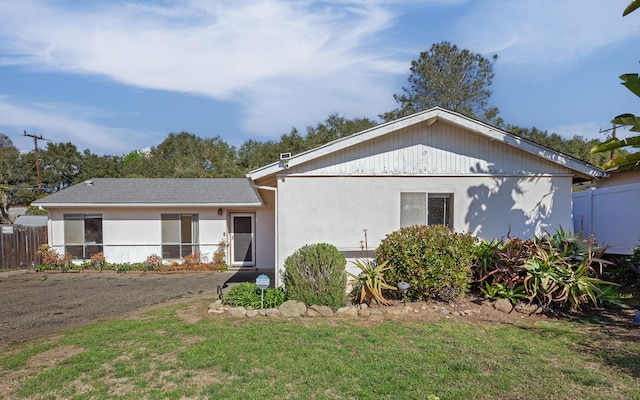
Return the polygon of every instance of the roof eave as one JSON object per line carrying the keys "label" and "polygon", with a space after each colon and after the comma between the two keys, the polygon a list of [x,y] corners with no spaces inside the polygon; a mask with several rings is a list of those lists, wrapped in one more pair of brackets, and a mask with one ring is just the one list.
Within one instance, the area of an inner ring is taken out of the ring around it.
{"label": "roof eave", "polygon": [[[404,128],[408,126],[427,121],[430,125],[439,120],[461,126],[484,135],[490,138],[520,149],[543,158],[572,170],[585,179],[601,178],[607,175],[605,171],[588,163],[519,137],[485,123],[465,116],[461,114],[438,107],[434,108],[393,121],[373,127],[361,132],[334,141],[294,156],[288,160],[288,167],[290,168],[365,141],[382,136],[390,132]],[[279,161],[249,172],[245,177],[254,180],[280,172],[285,168]]]}
{"label": "roof eave", "polygon": [[88,207],[95,208],[123,208],[127,207],[144,208],[177,208],[192,207],[245,208],[252,208],[265,207],[264,203],[259,202],[251,203],[35,203],[34,201],[33,206],[41,207],[46,209],[57,208],[84,208]]}

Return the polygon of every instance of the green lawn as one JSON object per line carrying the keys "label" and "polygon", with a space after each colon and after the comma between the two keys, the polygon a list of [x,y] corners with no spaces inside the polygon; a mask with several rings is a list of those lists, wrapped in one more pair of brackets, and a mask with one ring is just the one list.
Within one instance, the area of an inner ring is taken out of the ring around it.
{"label": "green lawn", "polygon": [[640,399],[640,329],[618,327],[614,332],[590,323],[548,321],[533,323],[522,320],[515,324],[474,324],[444,319],[438,323],[382,321],[374,322],[340,319],[233,319],[212,317],[194,324],[182,321],[176,314],[184,305],[151,312],[136,319],[100,323],[53,337],[20,344],[5,350],[0,359],[0,397],[39,399],[194,399],[198,398],[293,399],[425,399],[431,394],[443,399]]}

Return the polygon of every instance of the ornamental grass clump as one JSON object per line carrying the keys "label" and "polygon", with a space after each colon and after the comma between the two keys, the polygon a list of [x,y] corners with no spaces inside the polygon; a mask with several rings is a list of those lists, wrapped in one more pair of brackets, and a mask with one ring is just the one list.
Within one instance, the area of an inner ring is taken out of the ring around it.
{"label": "ornamental grass clump", "polygon": [[365,302],[369,303],[373,300],[382,305],[391,305],[384,296],[382,292],[383,289],[393,290],[397,290],[397,288],[387,284],[384,277],[384,273],[391,268],[387,266],[386,260],[378,266],[374,260],[363,258],[352,262],[361,272],[357,274],[346,272],[352,279],[346,283],[353,286],[353,295],[360,304]]}
{"label": "ornamental grass clump", "polygon": [[283,276],[284,287],[288,298],[302,302],[308,306],[313,305],[325,305],[335,310],[347,304],[346,291],[346,260],[343,254],[335,246],[325,243],[306,245],[299,249],[285,260],[285,270]]}
{"label": "ornamental grass clump", "polygon": [[[407,294],[407,299],[414,300],[432,299],[446,301],[450,301],[467,290],[471,279],[471,267],[476,238],[470,234],[457,233],[441,225],[426,226],[422,225],[402,228],[388,235],[382,241],[376,252],[376,259],[379,264],[386,261],[390,269],[385,272],[386,283],[395,286],[404,281],[410,284]],[[398,292],[389,292],[399,298],[402,294]]]}
{"label": "ornamental grass clump", "polygon": [[263,299],[261,290],[255,283],[249,282],[244,282],[230,288],[228,292],[224,295],[223,300],[225,304],[241,307],[257,309],[262,306],[265,308],[276,308],[286,301],[286,296],[282,288],[266,288],[264,291],[264,297]]}

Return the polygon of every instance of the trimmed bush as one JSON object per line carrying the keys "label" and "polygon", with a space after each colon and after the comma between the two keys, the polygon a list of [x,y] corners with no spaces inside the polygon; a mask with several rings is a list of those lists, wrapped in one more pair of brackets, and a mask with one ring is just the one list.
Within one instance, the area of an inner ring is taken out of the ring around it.
{"label": "trimmed bush", "polygon": [[288,298],[302,302],[308,306],[313,305],[326,305],[335,310],[347,304],[346,291],[346,261],[344,256],[335,246],[324,243],[310,245],[306,245],[299,249],[285,260],[285,270],[283,276],[284,287]]}
{"label": "trimmed bush", "polygon": [[[410,287],[407,293],[407,298],[413,300],[431,299],[449,301],[467,290],[471,279],[471,266],[473,259],[476,238],[470,234],[456,233],[441,225],[426,226],[422,225],[403,228],[388,235],[381,243],[376,252],[377,263],[387,262],[392,268],[385,273],[387,283],[396,287],[402,281],[409,283]],[[402,294],[398,293],[392,294],[399,298]]]}

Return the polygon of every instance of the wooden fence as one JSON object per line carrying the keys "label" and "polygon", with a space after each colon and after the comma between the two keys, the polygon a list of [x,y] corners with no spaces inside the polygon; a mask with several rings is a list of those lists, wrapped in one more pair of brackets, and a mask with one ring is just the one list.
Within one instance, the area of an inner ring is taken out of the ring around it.
{"label": "wooden fence", "polygon": [[38,265],[40,262],[40,258],[37,254],[38,247],[43,244],[47,244],[47,227],[41,226],[2,225],[0,233],[0,269],[31,269],[33,265]]}

